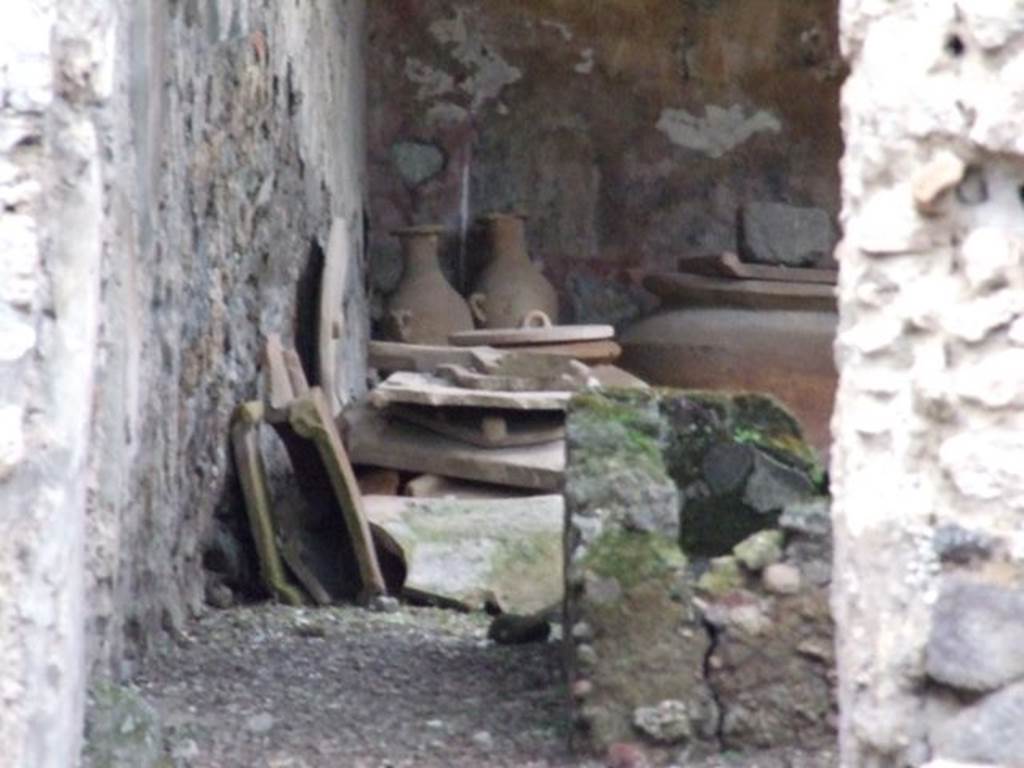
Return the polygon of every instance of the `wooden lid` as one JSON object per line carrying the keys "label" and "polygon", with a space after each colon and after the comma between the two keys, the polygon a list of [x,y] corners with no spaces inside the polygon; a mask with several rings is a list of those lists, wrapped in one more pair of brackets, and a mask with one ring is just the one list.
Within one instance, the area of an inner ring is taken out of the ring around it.
{"label": "wooden lid", "polygon": [[646,276],[643,281],[644,287],[670,305],[718,306],[760,309],[778,309],[828,311],[836,311],[835,287],[827,284],[778,282],[774,281],[708,277],[675,273],[654,273]]}

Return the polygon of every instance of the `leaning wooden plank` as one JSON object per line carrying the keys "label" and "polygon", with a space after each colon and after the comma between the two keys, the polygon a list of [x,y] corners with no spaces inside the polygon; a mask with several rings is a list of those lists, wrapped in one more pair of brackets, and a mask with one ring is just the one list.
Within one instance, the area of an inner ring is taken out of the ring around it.
{"label": "leaning wooden plank", "polygon": [[493,601],[505,612],[528,614],[560,602],[563,594],[563,547],[564,505],[560,494],[502,499],[418,499],[388,496],[368,496],[365,500],[367,515],[373,524],[388,532],[401,547],[408,567],[406,588],[457,600],[479,610]]}
{"label": "leaning wooden plank", "polygon": [[421,345],[381,341],[370,341],[369,346],[369,367],[390,372],[405,371],[429,373],[435,370],[439,365],[450,364],[460,365],[472,368],[481,360],[489,360],[500,357],[502,353],[489,347],[464,347]]}
{"label": "leaning wooden plank", "polygon": [[369,526],[362,507],[362,497],[347,454],[337,431],[324,394],[319,387],[313,387],[308,396],[294,401],[289,409],[289,423],[298,435],[312,440],[315,444],[342,512],[358,567],[361,582],[360,601],[365,602],[387,591],[374,547]]}
{"label": "leaning wooden plank", "polygon": [[264,373],[266,386],[266,401],[265,418],[271,422],[286,420],[288,405],[296,398],[288,371],[283,349],[278,334],[269,334],[265,340],[263,354]]}
{"label": "leaning wooden plank", "polygon": [[414,472],[432,473],[508,486],[545,491],[558,491],[562,484],[565,465],[565,445],[563,440],[527,447],[513,447],[484,450],[434,433],[423,428],[391,419],[376,409],[362,406],[344,414],[349,426],[350,451],[354,461],[361,464],[369,464]]}
{"label": "leaning wooden plank", "polygon": [[250,402],[239,406],[233,415],[231,427],[231,435],[233,450],[243,491],[247,515],[258,555],[262,583],[274,598],[288,605],[300,606],[306,603],[299,589],[289,582],[275,542],[275,531],[265,469],[259,447],[259,425],[262,420],[263,406],[258,402]]}
{"label": "leaning wooden plank", "polygon": [[399,372],[392,375],[370,393],[370,402],[379,407],[397,403],[420,405],[489,408],[517,410],[565,411],[573,392],[514,392],[465,389],[451,384],[441,378],[427,374],[407,372]]}
{"label": "leaning wooden plank", "polygon": [[349,267],[353,260],[351,237],[346,219],[338,217],[332,220],[327,247],[324,253],[324,264],[319,295],[317,341],[317,365],[320,385],[323,389],[332,414],[337,414],[341,408],[339,357],[339,348],[345,338],[343,297],[348,279]]}

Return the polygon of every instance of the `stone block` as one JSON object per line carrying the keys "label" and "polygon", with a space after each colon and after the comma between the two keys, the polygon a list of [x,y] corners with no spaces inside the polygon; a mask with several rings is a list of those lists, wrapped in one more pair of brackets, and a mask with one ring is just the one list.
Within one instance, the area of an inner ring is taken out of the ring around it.
{"label": "stone block", "polygon": [[[573,745],[590,754],[605,754],[613,744],[629,743],[653,755],[666,748],[685,751],[694,759],[723,750],[824,747],[834,739],[833,657],[827,561],[817,579],[803,579],[802,570],[813,569],[829,548],[828,500],[800,499],[769,515],[746,506],[742,500],[759,460],[804,479],[801,492],[814,488],[813,471],[797,428],[786,412],[766,398],[652,392],[578,396],[570,406],[567,429],[565,649],[573,709]],[[690,526],[687,518],[696,502],[707,515],[701,526]],[[785,578],[761,580],[763,570],[780,569]],[[792,530],[778,526],[780,513],[786,515]],[[718,468],[714,457],[732,465]]]}
{"label": "stone block", "polygon": [[1024,622],[1024,590],[970,581],[964,578],[948,578],[943,581],[934,613],[926,651],[926,672],[932,680],[960,690],[979,692],[991,691],[1024,677]]}
{"label": "stone block", "polygon": [[948,760],[996,765],[1016,766],[1021,764],[1021,757],[1024,753],[1024,730],[1020,726],[1024,716],[1024,683],[1016,683],[981,699],[969,706],[963,707],[958,713],[947,719],[939,719],[933,723],[931,737],[933,752]]}
{"label": "stone block", "polygon": [[831,219],[825,210],[818,208],[807,208],[772,202],[758,202],[743,206],[740,217],[740,245],[742,255],[748,260],[760,263],[777,264],[796,267],[814,265],[830,255],[837,241]]}

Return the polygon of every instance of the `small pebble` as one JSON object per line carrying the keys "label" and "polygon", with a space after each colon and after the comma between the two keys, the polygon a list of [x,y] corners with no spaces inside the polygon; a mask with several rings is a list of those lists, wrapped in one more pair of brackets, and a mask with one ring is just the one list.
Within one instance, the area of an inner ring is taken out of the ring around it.
{"label": "small pebble", "polygon": [[386,595],[378,595],[371,598],[367,607],[371,612],[386,613],[395,613],[399,611],[400,607],[399,601],[394,597]]}
{"label": "small pebble", "polygon": [[274,717],[268,713],[263,712],[252,716],[246,721],[246,726],[249,731],[255,734],[263,734],[267,733],[273,728],[275,721]]}
{"label": "small pebble", "polygon": [[490,751],[493,747],[493,737],[487,730],[482,730],[474,733],[471,738],[473,743],[480,749],[486,751]]}
{"label": "small pebble", "polygon": [[762,574],[762,583],[766,590],[773,593],[783,595],[797,594],[801,590],[802,580],[799,569],[792,565],[785,563],[777,563],[767,567]]}

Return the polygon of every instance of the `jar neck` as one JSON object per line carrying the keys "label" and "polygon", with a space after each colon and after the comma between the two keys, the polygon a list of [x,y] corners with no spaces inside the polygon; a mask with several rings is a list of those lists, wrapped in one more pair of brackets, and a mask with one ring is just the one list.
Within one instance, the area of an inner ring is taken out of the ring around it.
{"label": "jar neck", "polygon": [[402,246],[405,274],[409,276],[415,276],[439,270],[438,253],[439,237],[435,234],[424,234],[418,233],[402,236]]}
{"label": "jar neck", "polygon": [[492,249],[494,254],[517,260],[529,261],[527,252],[524,220],[520,217],[511,215],[494,216],[489,222]]}

